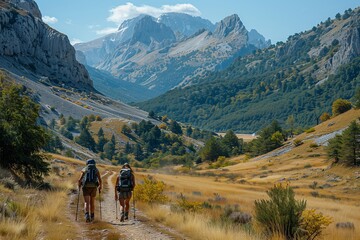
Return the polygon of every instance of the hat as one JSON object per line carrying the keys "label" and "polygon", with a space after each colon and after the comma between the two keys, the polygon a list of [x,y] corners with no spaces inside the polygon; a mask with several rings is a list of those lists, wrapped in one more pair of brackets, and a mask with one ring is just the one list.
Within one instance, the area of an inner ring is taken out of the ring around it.
{"label": "hat", "polygon": [[124,165],[123,163],[123,166],[127,166],[130,167],[130,164],[129,163],[125,163]]}
{"label": "hat", "polygon": [[86,165],[93,164],[95,165],[96,163],[94,159],[89,159],[86,161]]}

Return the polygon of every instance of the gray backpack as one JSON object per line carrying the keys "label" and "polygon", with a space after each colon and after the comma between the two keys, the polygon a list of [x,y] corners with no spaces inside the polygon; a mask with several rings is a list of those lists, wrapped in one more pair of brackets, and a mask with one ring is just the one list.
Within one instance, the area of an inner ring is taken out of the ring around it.
{"label": "gray backpack", "polygon": [[129,169],[123,168],[125,169],[121,169],[119,175],[119,182],[117,187],[117,191],[120,192],[128,192],[132,191],[133,186],[132,181],[132,174],[130,169]]}

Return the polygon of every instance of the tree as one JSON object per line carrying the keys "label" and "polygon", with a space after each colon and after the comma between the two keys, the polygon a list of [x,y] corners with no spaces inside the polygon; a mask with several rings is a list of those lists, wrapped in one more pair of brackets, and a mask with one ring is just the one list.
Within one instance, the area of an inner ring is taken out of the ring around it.
{"label": "tree", "polygon": [[216,161],[219,156],[225,156],[228,154],[224,152],[222,147],[220,143],[216,139],[216,138],[212,136],[205,144],[205,146],[201,149],[200,154],[201,157],[203,161],[209,160],[212,161]]}
{"label": "tree", "polygon": [[342,136],[340,135],[336,135],[334,138],[330,139],[327,147],[326,148],[327,153],[330,158],[334,158],[334,163],[338,163],[340,159],[340,155],[342,144]]}
{"label": "tree", "polygon": [[49,124],[50,129],[55,129],[56,123],[55,119],[52,119]]}
{"label": "tree", "polygon": [[141,144],[136,144],[133,150],[134,155],[136,159],[140,161],[143,160],[144,154],[143,156],[143,151],[140,145]]}
{"label": "tree", "polygon": [[339,20],[341,19],[341,14],[339,13],[337,13],[335,17],[338,21]]}
{"label": "tree", "polygon": [[127,125],[126,124],[122,126],[121,133],[125,134],[126,135],[132,134],[130,133],[132,132],[131,128]]}
{"label": "tree", "polygon": [[324,112],[320,117],[320,121],[323,122],[324,122],[330,119],[331,118],[330,114],[329,114],[326,112]]}
{"label": "tree", "polygon": [[41,148],[44,147],[49,139],[49,134],[46,133],[45,129],[37,124],[37,122],[39,115],[40,106],[34,102],[27,96],[25,94],[23,88],[17,85],[6,83],[0,77],[0,166],[4,168],[9,169],[16,173],[24,176],[28,180],[42,181],[44,175],[47,175],[49,171],[49,164],[45,161],[46,157],[40,153]]}
{"label": "tree", "polygon": [[86,116],[84,116],[80,122],[79,127],[80,125],[80,130],[87,128],[88,128],[90,123],[88,117]]}
{"label": "tree", "polygon": [[97,150],[101,152],[105,151],[104,150],[104,145],[109,141],[105,138],[103,130],[100,126],[100,128],[97,134],[98,138],[98,142],[96,146]]}
{"label": "tree", "polygon": [[105,157],[109,159],[110,160],[112,159],[115,154],[115,146],[112,141],[107,142],[104,146],[104,151]]}
{"label": "tree", "polygon": [[357,162],[360,157],[360,124],[357,124],[356,121],[352,121],[354,122],[351,122],[349,127],[343,132],[342,136],[342,140],[341,157],[347,164],[356,166],[356,165],[360,164],[360,161],[359,163]]}
{"label": "tree", "polygon": [[132,148],[129,142],[126,142],[125,148],[124,151],[125,154],[128,154],[132,152]]}
{"label": "tree", "polygon": [[67,122],[66,120],[65,126],[68,131],[74,131],[76,127],[76,120],[70,116],[69,115]]}
{"label": "tree", "polygon": [[350,102],[346,100],[342,99],[338,99],[334,101],[332,107],[332,112],[333,116],[336,116],[345,112],[351,109],[352,106]]}
{"label": "tree", "polygon": [[151,110],[148,114],[148,117],[151,118],[156,119],[156,117],[155,112]]}
{"label": "tree", "polygon": [[286,121],[287,126],[288,125],[290,132],[290,136],[292,139],[293,135],[295,123],[295,120],[294,115],[290,115],[290,117],[289,115]]}
{"label": "tree", "polygon": [[169,127],[170,131],[171,131],[176,134],[182,134],[182,130],[180,125],[175,121],[174,120],[170,122],[170,126]]}
{"label": "tree", "polygon": [[360,88],[357,88],[354,98],[354,105],[356,109],[360,109]]}
{"label": "tree", "polygon": [[96,145],[95,141],[91,135],[88,129],[85,127],[86,128],[82,128],[82,129],[79,136],[75,138],[75,142],[76,142],[80,145],[85,147],[93,151],[94,152],[96,152]]}
{"label": "tree", "polygon": [[233,150],[235,149],[239,150],[240,149],[239,140],[235,134],[232,130],[228,130],[225,135],[223,139],[222,138],[222,142],[228,150],[229,153],[232,154],[238,154],[238,152]]}

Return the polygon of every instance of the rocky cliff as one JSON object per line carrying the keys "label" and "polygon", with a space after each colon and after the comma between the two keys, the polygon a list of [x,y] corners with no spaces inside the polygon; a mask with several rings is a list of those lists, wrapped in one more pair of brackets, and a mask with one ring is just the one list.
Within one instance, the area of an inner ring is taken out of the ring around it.
{"label": "rocky cliff", "polygon": [[8,0],[0,3],[0,66],[11,66],[21,71],[31,72],[37,76],[41,76],[48,77],[50,81],[56,84],[63,84],[83,90],[89,90],[93,89],[91,80],[85,67],[76,61],[75,55],[75,51],[68,40],[67,36],[51,28],[41,20],[41,14],[35,2],[31,0]]}

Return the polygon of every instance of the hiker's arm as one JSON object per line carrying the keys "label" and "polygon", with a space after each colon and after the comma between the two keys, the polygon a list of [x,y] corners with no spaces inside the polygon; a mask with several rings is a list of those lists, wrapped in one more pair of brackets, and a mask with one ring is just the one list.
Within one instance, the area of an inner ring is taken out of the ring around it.
{"label": "hiker's arm", "polygon": [[117,187],[119,183],[119,176],[117,176],[114,190],[115,196],[115,201],[119,200],[118,199],[117,191]]}
{"label": "hiker's arm", "polygon": [[80,177],[78,181],[78,186],[81,187],[82,183],[82,179],[84,175],[84,172],[82,172]]}
{"label": "hiker's arm", "polygon": [[100,172],[98,170],[97,174],[98,176],[99,188],[99,192],[101,192],[102,188],[102,181]]}
{"label": "hiker's arm", "polygon": [[131,175],[132,187],[132,192],[135,188],[136,184],[135,182],[135,178],[134,174]]}

